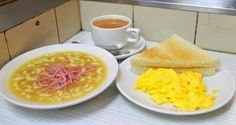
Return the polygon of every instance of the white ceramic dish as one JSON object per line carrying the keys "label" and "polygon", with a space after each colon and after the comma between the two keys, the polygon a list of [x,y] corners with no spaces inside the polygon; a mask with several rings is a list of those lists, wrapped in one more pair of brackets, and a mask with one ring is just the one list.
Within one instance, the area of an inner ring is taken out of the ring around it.
{"label": "white ceramic dish", "polygon": [[[17,105],[29,108],[36,109],[52,109],[65,107],[81,103],[90,99],[96,96],[104,91],[108,86],[112,84],[118,72],[118,64],[116,58],[107,51],[103,49],[91,45],[73,44],[59,44],[57,45],[53,45],[40,48],[33,50],[32,50],[21,55],[12,60],[3,67],[0,71],[0,95],[7,100]],[[58,51],[79,51],[89,53],[95,55],[100,58],[103,59],[106,64],[108,70],[108,74],[104,82],[96,89],[90,93],[76,100],[60,104],[35,104],[27,102],[24,101],[15,97],[8,89],[7,83],[9,76],[13,71],[13,70],[26,61],[38,56],[44,54],[55,52],[57,52]]]}
{"label": "white ceramic dish", "polygon": [[[124,51],[129,51],[129,53],[125,54],[123,54],[115,56],[117,60],[125,59],[145,49],[146,45],[145,43],[145,39],[142,37],[140,37],[140,40],[138,42],[134,43],[129,43],[124,47],[121,49],[119,50]],[[67,41],[64,43],[71,43],[75,41],[79,43],[80,44],[87,44],[96,46],[95,45],[95,44],[92,39],[91,34],[90,32],[83,31],[77,34]]]}
{"label": "white ceramic dish", "polygon": [[219,109],[231,100],[235,92],[235,80],[226,68],[222,66],[220,71],[215,74],[215,75],[208,77],[204,77],[203,79],[204,81],[207,85],[207,89],[210,93],[212,90],[219,89],[220,91],[216,100],[215,101],[215,106],[211,107],[210,109],[193,111],[189,112],[176,110],[173,106],[165,104],[166,105],[156,105],[148,96],[148,95],[138,90],[134,90],[134,85],[138,76],[129,70],[131,66],[130,62],[130,58],[128,58],[120,64],[119,68],[119,72],[117,77],[116,80],[116,85],[118,89],[127,99],[136,104],[144,108],[149,110],[166,114],[177,115],[193,115],[205,113],[213,111]]}

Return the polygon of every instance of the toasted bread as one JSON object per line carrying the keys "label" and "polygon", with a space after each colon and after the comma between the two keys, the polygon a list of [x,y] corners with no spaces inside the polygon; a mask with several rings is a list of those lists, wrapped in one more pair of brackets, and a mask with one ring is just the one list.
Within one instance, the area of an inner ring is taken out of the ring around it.
{"label": "toasted bread", "polygon": [[220,63],[220,61],[207,53],[206,51],[198,47],[187,41],[175,34],[174,34],[163,42],[161,43],[157,46],[153,47],[133,56],[131,59],[131,63],[132,67],[131,70],[137,73],[139,73],[143,72],[148,68],[161,68],[159,67],[166,68],[172,68],[176,70],[177,72],[188,71],[195,71],[203,73],[205,75],[209,75],[214,74],[216,70]]}
{"label": "toasted bread", "polygon": [[[203,76],[209,76],[215,74],[215,73],[217,70],[217,68],[216,67],[202,68],[181,68],[173,67],[175,68],[170,67],[169,68],[173,69],[177,72],[180,73],[188,71],[197,72],[201,73]],[[133,73],[137,74],[141,74],[148,70],[150,68],[156,69],[159,68],[163,68],[161,67],[144,67],[136,66],[132,65],[130,69]]]}

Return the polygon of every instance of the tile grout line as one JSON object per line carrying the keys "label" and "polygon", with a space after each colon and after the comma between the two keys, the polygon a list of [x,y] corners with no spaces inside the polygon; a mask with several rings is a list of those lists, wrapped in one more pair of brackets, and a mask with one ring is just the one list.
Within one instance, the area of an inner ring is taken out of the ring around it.
{"label": "tile grout line", "polygon": [[81,1],[79,0],[78,2],[78,6],[79,16],[80,20],[79,18],[80,22],[80,28],[78,32],[79,33],[81,31],[83,31],[82,27],[82,23],[81,10]]}
{"label": "tile grout line", "polygon": [[8,41],[6,35],[6,31],[3,32],[3,33],[7,47],[9,59],[12,60],[12,56],[11,55],[9,46]]}
{"label": "tile grout line", "polygon": [[57,32],[57,36],[59,41],[58,41],[60,45],[61,43],[61,39],[59,33],[59,27],[58,23],[57,16],[56,8],[53,8],[54,12],[54,15],[56,23]]}
{"label": "tile grout line", "polygon": [[194,41],[193,41],[196,46],[196,40],[197,32],[198,24],[199,12],[197,12],[196,19],[195,30],[194,37]]}
{"label": "tile grout line", "polygon": [[134,5],[132,5],[132,19],[133,27],[135,27],[134,22]]}

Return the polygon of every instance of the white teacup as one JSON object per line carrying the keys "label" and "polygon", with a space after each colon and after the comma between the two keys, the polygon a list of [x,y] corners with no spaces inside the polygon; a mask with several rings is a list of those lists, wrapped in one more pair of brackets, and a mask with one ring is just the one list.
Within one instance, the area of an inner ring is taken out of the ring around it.
{"label": "white teacup", "polygon": [[119,15],[103,15],[105,16],[100,16],[92,19],[90,23],[91,27],[92,38],[96,46],[98,46],[108,50],[114,50],[119,49],[123,47],[129,42],[135,42],[139,41],[140,37],[140,30],[137,28],[130,28],[131,24],[131,20],[128,17]]}

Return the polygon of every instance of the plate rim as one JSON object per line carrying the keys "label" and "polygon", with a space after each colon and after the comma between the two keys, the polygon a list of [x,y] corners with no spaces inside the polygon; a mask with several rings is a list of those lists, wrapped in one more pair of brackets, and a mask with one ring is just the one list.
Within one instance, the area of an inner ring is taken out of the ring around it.
{"label": "plate rim", "polygon": [[[99,95],[107,89],[114,81],[118,73],[118,69],[119,69],[117,60],[116,59],[113,55],[106,50],[92,45],[80,44],[53,44],[51,45],[45,46],[34,49],[31,50],[21,54],[14,58],[3,66],[0,70],[0,75],[3,73],[10,64],[11,66],[13,62],[22,58],[28,54],[33,53],[36,51],[39,51],[43,49],[55,47],[59,47],[59,48],[60,49],[49,52],[49,53],[63,51],[75,51],[73,50],[64,50],[60,48],[60,47],[67,46],[71,47],[78,46],[80,46],[77,48],[86,47],[95,48],[105,54],[110,57],[112,63],[113,62],[114,63],[112,69],[107,69],[113,72],[113,73],[111,77],[107,83],[108,84],[103,83],[107,80],[105,78],[104,82],[94,90],[82,97],[74,100],[62,103],[54,104],[32,104],[28,103],[23,100],[22,99],[23,103],[19,102],[13,99],[8,98],[3,92],[0,92],[0,96],[7,101],[18,106],[19,106],[32,109],[55,109],[67,107],[74,105],[79,104],[94,98]],[[22,64],[31,59],[30,57],[28,60],[22,61],[22,62],[18,64],[18,66]],[[44,53],[33,57],[33,58],[39,56],[42,55],[47,54],[48,53]],[[105,84],[103,88],[97,89],[103,84]],[[86,53],[89,53],[97,56],[99,55],[94,54],[90,51]],[[102,57],[99,57],[103,59],[102,60],[106,63],[106,59]],[[80,52],[84,52],[84,50],[77,50]],[[2,84],[9,84],[4,82],[0,83]],[[107,74],[107,78],[108,76],[110,74]],[[12,73],[11,71],[10,75]]]}
{"label": "plate rim", "polygon": [[119,71],[115,80],[116,86],[120,93],[127,99],[131,102],[139,106],[140,107],[154,112],[161,113],[169,115],[180,115],[184,116],[191,115],[196,115],[208,113],[219,109],[227,104],[231,101],[235,94],[236,88],[236,81],[233,76],[226,67],[222,64],[221,63],[221,67],[225,69],[225,71],[231,76],[229,76],[233,81],[234,82],[233,86],[233,90],[232,95],[229,96],[228,100],[221,104],[213,107],[209,109],[204,110],[190,111],[192,112],[182,111],[176,112],[163,110],[152,107],[144,104],[134,99],[123,91],[122,87],[119,86],[119,82],[121,70],[120,69],[122,65],[128,66],[124,64],[129,63],[128,61],[133,57],[131,56],[125,60],[120,64],[119,65]]}

